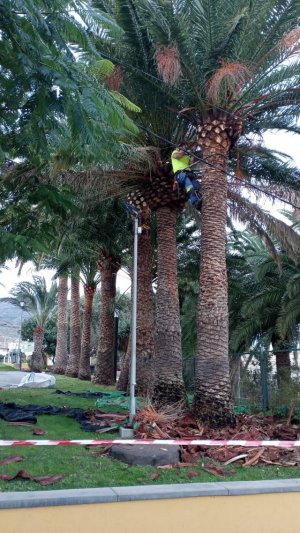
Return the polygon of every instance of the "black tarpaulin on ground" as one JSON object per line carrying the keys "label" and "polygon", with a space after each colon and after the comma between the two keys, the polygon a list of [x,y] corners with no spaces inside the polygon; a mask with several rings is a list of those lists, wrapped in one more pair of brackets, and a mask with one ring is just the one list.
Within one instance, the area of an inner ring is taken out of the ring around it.
{"label": "black tarpaulin on ground", "polygon": [[86,398],[100,398],[111,395],[111,393],[99,392],[87,392],[77,393],[69,391],[62,391],[58,389],[57,389],[52,393],[55,394],[56,394],[68,396],[72,396]]}
{"label": "black tarpaulin on ground", "polygon": [[[36,424],[38,415],[61,415],[68,416],[76,420],[84,431],[97,431],[102,430],[111,426],[111,422],[102,419],[101,423],[91,423],[90,420],[92,411],[84,410],[80,408],[73,408],[50,406],[42,406],[30,404],[26,405],[18,405],[13,402],[4,403],[0,401],[0,418],[1,418],[8,422],[25,422],[33,424]],[[107,412],[107,419],[111,415]]]}

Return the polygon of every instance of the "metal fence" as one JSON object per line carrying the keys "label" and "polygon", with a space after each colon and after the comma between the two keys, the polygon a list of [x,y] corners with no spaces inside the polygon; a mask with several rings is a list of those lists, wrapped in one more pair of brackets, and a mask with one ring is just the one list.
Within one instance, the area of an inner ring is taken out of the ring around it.
{"label": "metal fence", "polygon": [[[243,412],[264,411],[270,410],[280,416],[286,416],[292,407],[300,420],[300,349],[288,348],[281,350],[267,350],[260,347],[245,353],[230,355],[230,371],[232,395],[237,411]],[[189,392],[193,393],[197,361],[195,357],[184,358],[183,368],[185,384]]]}

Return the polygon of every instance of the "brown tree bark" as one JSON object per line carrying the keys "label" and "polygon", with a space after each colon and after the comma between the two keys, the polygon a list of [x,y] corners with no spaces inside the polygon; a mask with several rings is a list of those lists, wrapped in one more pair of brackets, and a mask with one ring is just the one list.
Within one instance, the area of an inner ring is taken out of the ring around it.
{"label": "brown tree bark", "polygon": [[80,358],[81,342],[80,312],[80,290],[79,269],[74,269],[71,276],[71,300],[70,323],[70,352],[67,366],[66,370],[65,375],[71,377],[77,377],[78,375]]}
{"label": "brown tree bark", "polygon": [[152,400],[155,405],[161,405],[172,404],[182,400],[186,401],[186,396],[183,378],[183,372],[181,346],[181,333],[177,276],[176,235],[176,212],[168,207],[163,207],[157,210],[157,276],[158,280],[157,287],[156,320],[155,342],[154,377],[154,384],[152,394]]}
{"label": "brown tree bark", "polygon": [[31,364],[31,371],[34,372],[41,372],[44,368],[45,367],[43,357],[43,348],[44,332],[44,328],[40,325],[36,326],[33,332],[34,351],[32,355]]}
{"label": "brown tree bark", "polygon": [[68,338],[68,330],[67,307],[68,281],[68,276],[59,276],[58,297],[58,307],[57,330],[57,339],[55,355],[54,373],[59,374],[64,374],[66,370],[68,359],[68,348],[67,344]]}
{"label": "brown tree bark", "polygon": [[202,200],[201,221],[201,252],[200,275],[200,288],[198,312],[198,335],[195,386],[193,405],[194,415],[214,427],[225,427],[235,423],[231,398],[228,347],[228,292],[225,248],[226,244],[227,194],[227,177],[222,171],[226,171],[226,166],[230,145],[230,131],[225,119],[220,121],[208,117],[206,122],[199,126],[199,144],[201,145],[203,158],[213,164],[213,168],[205,164],[201,187]]}
{"label": "brown tree bark", "polygon": [[117,390],[128,392],[129,388],[129,374],[130,370],[131,348],[131,341],[129,338],[129,340],[125,356],[123,361],[121,370],[118,382],[117,383]]}
{"label": "brown tree bark", "polygon": [[287,339],[283,340],[275,334],[272,337],[272,341],[273,351],[275,355],[276,361],[276,371],[277,384],[279,388],[285,385],[289,385],[291,378],[291,368],[290,353],[287,347],[289,345],[289,341]]}
{"label": "brown tree bark", "polygon": [[154,336],[154,325],[152,275],[152,253],[150,229],[150,211],[143,213],[142,220],[142,233],[139,238],[138,249],[137,282],[137,325],[136,346],[137,368],[137,379],[136,394],[145,397],[150,396],[153,385],[153,381]]}
{"label": "brown tree bark", "polygon": [[93,306],[93,302],[95,291],[95,285],[86,285],[84,288],[84,312],[83,317],[82,338],[81,347],[80,364],[79,369],[78,378],[84,380],[90,380],[91,376],[90,365],[90,353],[91,331],[92,310]]}
{"label": "brown tree bark", "polygon": [[93,382],[97,384],[108,385],[114,384],[114,356],[113,352],[114,336],[114,326],[113,305],[116,293],[116,275],[118,271],[117,261],[110,258],[97,263],[101,274],[101,287],[100,330],[96,361],[96,366],[93,378]]}
{"label": "brown tree bark", "polygon": [[277,379],[277,383],[278,387],[282,387],[283,385],[287,385],[290,383],[291,379],[291,371],[290,352],[285,351],[281,351],[277,349],[275,352],[276,359]]}

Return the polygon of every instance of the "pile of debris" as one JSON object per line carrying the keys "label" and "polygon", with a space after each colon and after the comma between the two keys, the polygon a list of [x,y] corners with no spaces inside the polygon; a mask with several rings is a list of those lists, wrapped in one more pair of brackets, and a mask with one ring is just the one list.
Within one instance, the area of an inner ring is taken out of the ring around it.
{"label": "pile of debris", "polygon": [[[300,428],[290,423],[280,423],[271,416],[255,415],[237,415],[235,428],[213,429],[195,420],[190,412],[185,410],[181,406],[166,408],[158,411],[151,404],[137,412],[135,436],[140,439],[202,439],[225,440],[248,440],[252,441],[267,440],[298,440],[300,436]],[[255,448],[239,446],[224,446],[220,447],[206,446],[181,446],[181,462],[188,464],[196,464],[203,458],[208,458],[227,466],[232,463],[241,463],[245,467],[262,464],[266,465],[289,466],[300,466],[300,449],[271,448],[267,447]]]}

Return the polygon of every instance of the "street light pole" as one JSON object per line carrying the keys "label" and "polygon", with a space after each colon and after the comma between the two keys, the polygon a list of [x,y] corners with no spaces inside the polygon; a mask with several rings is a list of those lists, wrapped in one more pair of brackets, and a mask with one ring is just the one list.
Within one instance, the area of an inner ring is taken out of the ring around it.
{"label": "street light pole", "polygon": [[114,380],[116,383],[117,379],[117,369],[118,351],[118,331],[119,317],[119,313],[117,309],[115,309],[114,312]]}
{"label": "street light pole", "polygon": [[25,304],[22,300],[20,303],[21,310],[20,323],[20,329],[18,343],[18,347],[19,363],[20,371],[22,367],[21,352],[21,340],[22,330],[23,312]]}
{"label": "street light pole", "polygon": [[129,421],[131,425],[135,417],[136,412],[136,400],[135,396],[136,378],[136,333],[137,311],[137,271],[138,249],[138,229],[139,231],[138,222],[139,222],[138,217],[135,217],[134,222],[134,246],[133,267],[132,290],[132,313],[131,330],[132,334],[131,341],[131,362],[130,385],[130,414]]}
{"label": "street light pole", "polygon": [[134,219],[134,246],[133,261],[132,284],[132,295],[131,318],[131,355],[130,378],[130,403],[129,424],[132,425],[136,412],[136,400],[135,396],[136,378],[136,335],[137,313],[137,276],[138,254],[138,235],[142,233],[142,228],[140,227],[141,217],[141,211],[135,207],[131,203],[125,203],[125,207],[130,214]]}

